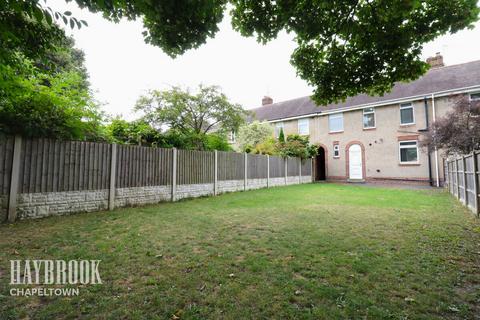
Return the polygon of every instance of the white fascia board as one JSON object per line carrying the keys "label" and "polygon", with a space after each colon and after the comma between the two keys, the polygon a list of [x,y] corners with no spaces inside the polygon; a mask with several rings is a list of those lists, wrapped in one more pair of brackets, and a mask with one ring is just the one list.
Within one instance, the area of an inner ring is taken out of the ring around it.
{"label": "white fascia board", "polygon": [[406,97],[397,99],[386,100],[374,103],[363,104],[350,107],[342,108],[320,112],[303,115],[272,120],[267,120],[267,122],[272,123],[285,121],[305,118],[309,118],[317,116],[321,116],[331,114],[357,110],[362,109],[369,107],[378,107],[409,102],[426,98],[431,99],[432,94],[437,98],[451,95],[456,94],[476,92],[480,90],[480,85],[467,87],[452,89],[419,95]]}

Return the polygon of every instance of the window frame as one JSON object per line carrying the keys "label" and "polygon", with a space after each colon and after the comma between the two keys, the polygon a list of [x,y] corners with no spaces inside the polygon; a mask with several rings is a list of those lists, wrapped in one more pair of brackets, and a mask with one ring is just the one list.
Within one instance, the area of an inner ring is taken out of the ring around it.
{"label": "window frame", "polygon": [[[275,138],[278,138],[280,133],[280,128],[283,129],[285,135],[284,122],[282,121],[279,122],[275,122],[275,128],[274,132]],[[278,133],[277,131],[278,129]]]}
{"label": "window frame", "polygon": [[[402,103],[398,106],[400,106],[399,111],[400,109],[400,125],[403,126],[411,125],[415,124],[415,111],[414,106],[412,102],[408,102],[406,103]],[[412,121],[414,122],[406,123],[402,123],[402,109],[412,109]]]}
{"label": "window frame", "polygon": [[339,144],[334,144],[333,147],[333,158],[337,159],[340,158],[340,149]]}
{"label": "window frame", "polygon": [[236,134],[235,130],[232,129],[229,133],[229,137],[228,142],[231,143],[236,143]]}
{"label": "window frame", "polygon": [[[403,141],[398,141],[399,159],[399,163],[402,164],[419,164],[419,155],[418,144],[418,140],[405,140]],[[402,161],[401,156],[401,149],[406,149],[409,148],[414,148],[416,149],[417,159],[416,161]],[[402,147],[402,143],[407,143],[410,142],[415,142],[415,145],[406,146]]]}
{"label": "window frame", "polygon": [[[375,107],[369,107],[363,109],[362,120],[363,129],[372,129],[376,128],[376,114]],[[374,124],[375,125],[366,127],[365,124],[365,115],[370,115],[368,114],[373,114],[373,122]],[[367,109],[371,109],[371,111],[366,112]]]}
{"label": "window frame", "polygon": [[[469,94],[469,97],[470,101],[480,101],[480,91],[478,92],[473,92]],[[471,97],[474,95],[478,95],[478,97],[474,98]]]}
{"label": "window frame", "polygon": [[[297,126],[298,134],[304,136],[309,135],[309,118],[302,118],[297,120]],[[306,123],[306,129],[307,133],[302,133],[300,132],[301,122],[302,122],[304,126]]]}
{"label": "window frame", "polygon": [[[332,113],[328,115],[329,133],[336,133],[343,132],[344,130],[344,121],[343,112],[338,112],[340,113]],[[332,130],[331,127],[331,118],[335,118],[333,117],[337,118],[341,118],[342,120],[342,126],[341,130]]]}

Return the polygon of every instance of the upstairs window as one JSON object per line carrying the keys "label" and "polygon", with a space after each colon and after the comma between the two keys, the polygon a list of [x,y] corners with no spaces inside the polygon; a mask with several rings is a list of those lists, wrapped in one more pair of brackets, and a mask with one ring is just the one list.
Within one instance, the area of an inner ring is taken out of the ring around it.
{"label": "upstairs window", "polygon": [[275,137],[278,138],[281,130],[283,129],[284,132],[284,123],[282,122],[278,122],[276,123],[275,124]]}
{"label": "upstairs window", "polygon": [[343,113],[338,113],[336,114],[330,114],[329,117],[329,131],[332,132],[341,132],[344,130],[343,119]]}
{"label": "upstairs window", "polygon": [[309,119],[299,119],[298,122],[298,134],[301,135],[309,135]]}
{"label": "upstairs window", "polygon": [[398,143],[400,144],[399,145],[400,163],[418,163],[418,150],[417,141],[402,141]]}
{"label": "upstairs window", "polygon": [[405,103],[400,105],[400,123],[403,125],[413,124],[415,123],[414,116],[414,111],[413,104],[411,103]]}
{"label": "upstairs window", "polygon": [[470,100],[475,101],[476,101],[480,100],[480,92],[476,92],[478,93],[474,93],[470,94]]}
{"label": "upstairs window", "polygon": [[229,143],[235,143],[236,141],[236,134],[234,130],[231,130],[229,134],[229,135],[228,139]]}
{"label": "upstairs window", "polygon": [[366,129],[371,128],[375,128],[375,109],[373,108],[367,108],[363,109],[363,128]]}

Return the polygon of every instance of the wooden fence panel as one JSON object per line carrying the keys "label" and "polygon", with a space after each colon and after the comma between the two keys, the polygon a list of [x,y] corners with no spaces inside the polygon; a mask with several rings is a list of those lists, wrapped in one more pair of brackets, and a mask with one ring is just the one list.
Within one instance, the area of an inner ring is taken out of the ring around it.
{"label": "wooden fence panel", "polygon": [[245,158],[243,153],[239,153],[218,151],[218,181],[233,180],[244,180],[244,158]]}
{"label": "wooden fence panel", "polygon": [[270,178],[274,178],[283,177],[285,176],[285,171],[284,158],[277,156],[270,156]]}
{"label": "wooden fence panel", "polygon": [[467,178],[465,180],[466,196],[466,205],[472,208],[475,208],[475,201],[474,180],[474,168],[473,155],[472,155],[465,157],[465,175],[463,175]]}
{"label": "wooden fence panel", "polygon": [[117,145],[117,156],[115,177],[115,184],[117,188],[125,188],[151,186],[167,185],[171,184],[172,172],[172,149],[154,148],[140,146],[122,145]]}
{"label": "wooden fence panel", "polygon": [[452,169],[453,187],[452,194],[454,194],[458,199],[458,176],[457,167],[457,163],[458,162],[454,161],[450,164],[452,164]]}
{"label": "wooden fence panel", "polygon": [[186,184],[195,184],[214,183],[214,153],[212,152],[186,150],[178,150],[177,171],[177,185]]}
{"label": "wooden fence panel", "polygon": [[264,155],[248,154],[247,157],[247,169],[248,167],[247,173],[248,179],[263,179],[267,178],[267,162],[268,158]]}
{"label": "wooden fence panel", "polygon": [[0,195],[4,195],[9,193],[11,177],[12,163],[13,155],[14,137],[8,136],[0,135]]}
{"label": "wooden fence panel", "polygon": [[478,216],[480,217],[479,202],[480,202],[479,193],[480,173],[478,164],[480,161],[480,152],[476,151],[469,155],[446,160],[446,171],[445,176],[447,180],[446,182],[446,186],[449,192],[456,197],[469,208]]}
{"label": "wooden fence panel", "polygon": [[61,141],[49,139],[23,139],[20,161],[20,170],[19,193],[53,192],[87,190],[102,189],[108,188],[108,183],[110,168],[108,161],[110,157],[110,145],[103,143],[97,143],[74,141]]}
{"label": "wooden fence panel", "polygon": [[303,159],[305,160],[301,160],[301,175],[304,176],[311,176],[312,174],[312,163],[311,159]]}
{"label": "wooden fence panel", "polygon": [[464,202],[464,183],[463,174],[464,172],[463,161],[461,158],[456,160],[457,166],[457,180],[459,193],[458,194],[459,199],[463,202]]}
{"label": "wooden fence panel", "polygon": [[447,162],[448,166],[449,176],[448,174],[449,180],[448,185],[450,189],[450,193],[453,194],[454,192],[455,185],[454,182],[454,167],[453,162]]}
{"label": "wooden fence panel", "polygon": [[299,174],[299,159],[297,158],[288,158],[287,161],[287,166],[288,176],[298,176]]}

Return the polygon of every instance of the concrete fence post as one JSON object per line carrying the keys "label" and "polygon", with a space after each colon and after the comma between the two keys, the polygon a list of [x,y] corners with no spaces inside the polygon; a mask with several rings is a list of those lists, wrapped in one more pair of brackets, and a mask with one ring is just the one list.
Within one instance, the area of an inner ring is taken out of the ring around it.
{"label": "concrete fence post", "polygon": [[302,175],[301,171],[302,165],[302,159],[300,158],[298,158],[299,166],[299,184],[303,183],[302,182],[302,177],[301,179]]}
{"label": "concrete fence post", "polygon": [[174,148],[172,150],[172,168],[171,187],[171,200],[172,202],[176,201],[176,188],[177,180],[176,182],[177,174],[177,150],[178,149]]}
{"label": "concrete fence post", "polygon": [[109,196],[108,209],[110,210],[114,210],[115,206],[115,201],[116,181],[116,177],[117,149],[117,145],[112,143],[111,148],[111,152],[110,173],[110,179],[109,192]]}
{"label": "concrete fence post", "polygon": [[246,153],[244,153],[244,191],[247,190],[248,170],[248,154]]}
{"label": "concrete fence post", "polygon": [[311,158],[311,182],[315,181],[314,172],[314,160],[315,159]]}
{"label": "concrete fence post", "polygon": [[472,153],[473,157],[473,180],[474,184],[473,188],[474,194],[474,205],[475,211],[473,212],[479,216],[480,216],[479,199],[479,173],[477,155],[475,151]]}
{"label": "concrete fence post", "polygon": [[284,160],[285,172],[285,185],[287,185],[288,175],[288,157],[283,158],[286,160]]}
{"label": "concrete fence post", "polygon": [[448,161],[445,159],[443,159],[444,175],[444,188],[448,188],[449,191],[449,174]]}
{"label": "concrete fence post", "polygon": [[218,193],[218,152],[216,149],[214,152],[214,195],[216,196]]}
{"label": "concrete fence post", "polygon": [[267,157],[267,188],[269,188],[270,184],[270,159],[269,155],[265,156]]}
{"label": "concrete fence post", "polygon": [[13,156],[12,163],[11,175],[10,180],[10,186],[8,202],[8,221],[12,223],[16,221],[17,217],[17,209],[16,211],[17,203],[17,197],[20,175],[19,177],[20,171],[20,158],[21,154],[22,140],[21,136],[17,135],[14,140]]}
{"label": "concrete fence post", "polygon": [[467,190],[467,178],[466,161],[466,157],[464,156],[462,156],[463,166],[463,188],[464,202],[468,207]]}

